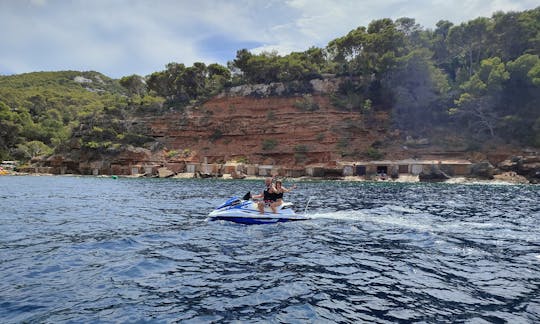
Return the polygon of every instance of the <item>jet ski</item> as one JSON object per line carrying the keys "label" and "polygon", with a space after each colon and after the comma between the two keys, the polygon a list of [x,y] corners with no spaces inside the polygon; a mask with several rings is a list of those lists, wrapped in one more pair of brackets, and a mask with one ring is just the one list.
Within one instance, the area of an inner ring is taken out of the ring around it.
{"label": "jet ski", "polygon": [[309,218],[302,215],[296,214],[293,208],[293,204],[289,202],[283,202],[277,209],[277,213],[273,213],[270,207],[264,207],[264,214],[261,214],[258,209],[257,203],[251,200],[249,193],[241,199],[237,197],[232,197],[212,211],[209,215],[209,220],[224,220],[244,224],[268,224],[295,221],[308,220]]}

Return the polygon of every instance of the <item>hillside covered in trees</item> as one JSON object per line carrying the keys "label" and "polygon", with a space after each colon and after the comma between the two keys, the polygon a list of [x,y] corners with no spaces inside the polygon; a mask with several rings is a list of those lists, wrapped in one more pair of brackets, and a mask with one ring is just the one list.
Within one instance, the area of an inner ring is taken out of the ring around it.
{"label": "hillside covered in trees", "polygon": [[[294,52],[284,56],[273,53],[255,54],[241,48],[227,65],[195,63],[190,67],[180,63],[169,63],[164,70],[146,76],[130,75],[115,81],[97,72],[40,72],[0,77],[0,158],[26,160],[39,155],[67,152],[74,147],[97,152],[116,152],[127,146],[156,147],[155,139],[148,136],[137,119],[146,116],[158,116],[171,111],[179,111],[201,104],[223,91],[240,85],[281,83],[286,86],[279,96],[303,97],[313,91],[311,79],[336,78],[341,80],[337,89],[327,95],[334,108],[367,116],[386,111],[392,129],[398,130],[401,135],[415,138],[439,136],[464,143],[472,150],[482,148],[483,143],[508,144],[520,147],[540,147],[540,7],[522,12],[498,12],[489,18],[482,17],[457,25],[447,21],[439,21],[434,29],[422,28],[411,18],[373,20],[368,26],[358,27],[342,37],[332,40],[323,48],[312,47],[303,52]],[[314,114],[323,114],[308,100],[299,102]]]}

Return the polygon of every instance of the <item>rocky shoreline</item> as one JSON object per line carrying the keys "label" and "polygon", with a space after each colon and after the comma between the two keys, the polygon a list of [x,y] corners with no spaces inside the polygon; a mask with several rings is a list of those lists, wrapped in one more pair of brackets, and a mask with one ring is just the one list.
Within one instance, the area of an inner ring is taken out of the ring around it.
{"label": "rocky shoreline", "polygon": [[[486,179],[466,177],[451,177],[443,181],[435,181],[439,183],[455,184],[488,185],[514,185],[539,184],[531,181],[526,178],[513,172],[505,172],[500,174],[494,175],[493,179]],[[388,179],[384,180],[378,179],[367,179],[363,177],[353,176],[334,177],[330,178],[302,176],[302,177],[276,177],[291,182],[314,181],[334,181],[357,182],[376,182],[399,183],[411,183],[432,182],[434,181],[421,181],[419,176],[408,175],[395,179]],[[82,177],[109,178],[118,179],[116,178],[133,179],[150,178],[143,175],[99,175],[95,176],[91,175],[67,174],[61,175],[49,173],[31,173],[10,171],[2,176],[31,176],[40,177],[44,176],[65,177]],[[247,176],[241,179],[235,178],[229,174],[225,174],[220,177],[212,177],[212,179],[217,179],[225,181],[232,180],[260,181],[264,180],[265,176]],[[206,180],[198,178],[192,173],[179,173],[167,178],[170,179],[199,179],[204,182]]]}
{"label": "rocky shoreline", "polygon": [[299,165],[251,164],[239,162],[215,163],[207,163],[198,161],[162,159],[158,160],[150,160],[144,155],[116,161],[103,159],[97,162],[80,162],[57,155],[36,160],[29,166],[16,168],[20,173],[9,172],[13,174],[52,174],[61,175],[65,174],[136,178],[142,177],[155,178],[212,178],[235,179],[259,179],[269,176],[275,176],[286,179],[313,180],[419,182],[474,183],[482,182],[495,183],[536,184],[540,183],[540,154],[530,153],[522,156],[515,155],[507,158],[502,157],[494,161],[494,165],[486,159],[476,162],[464,159],[441,159],[431,160],[413,159],[353,162],[339,161],[306,165]]}

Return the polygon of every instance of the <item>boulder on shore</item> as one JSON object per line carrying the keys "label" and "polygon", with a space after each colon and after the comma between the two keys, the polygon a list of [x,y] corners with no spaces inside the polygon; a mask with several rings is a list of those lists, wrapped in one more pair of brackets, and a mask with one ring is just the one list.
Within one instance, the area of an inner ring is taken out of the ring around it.
{"label": "boulder on shore", "polygon": [[232,179],[242,179],[246,178],[246,175],[243,173],[239,171],[234,171],[230,173],[232,174],[231,175]]}
{"label": "boulder on shore", "polygon": [[497,165],[498,169],[499,169],[505,172],[517,172],[519,168],[519,162],[521,159],[521,157],[518,157],[514,156],[510,158],[501,162]]}
{"label": "boulder on shore", "polygon": [[536,184],[540,183],[540,156],[536,155],[524,157],[518,162],[518,173],[526,177],[532,183]]}
{"label": "boulder on shore", "polygon": [[495,175],[494,178],[495,180],[518,184],[524,184],[529,183],[528,179],[520,175],[513,171],[508,171],[510,172],[504,172],[500,174]]}
{"label": "boulder on shore", "polygon": [[419,181],[424,182],[439,182],[447,180],[451,178],[451,177],[437,167],[436,166],[432,166],[432,167],[428,169],[424,169],[419,175]]}
{"label": "boulder on shore", "polygon": [[483,162],[477,163],[472,165],[470,175],[471,177],[483,179],[490,179],[488,180],[494,179],[494,175],[495,169],[492,164],[486,161],[487,162]]}
{"label": "boulder on shore", "polygon": [[165,167],[161,167],[163,168],[159,168],[158,171],[159,178],[168,178],[174,176],[175,174],[174,172]]}
{"label": "boulder on shore", "polygon": [[510,172],[514,172],[526,178],[532,183],[540,183],[540,156],[536,155],[531,155],[526,157],[520,156],[514,156],[498,164],[498,168],[504,171]]}

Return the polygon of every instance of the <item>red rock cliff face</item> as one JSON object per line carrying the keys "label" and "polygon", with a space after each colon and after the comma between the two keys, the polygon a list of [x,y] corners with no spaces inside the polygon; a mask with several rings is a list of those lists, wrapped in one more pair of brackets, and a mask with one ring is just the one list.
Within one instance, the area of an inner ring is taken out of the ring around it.
{"label": "red rock cliff face", "polygon": [[[182,151],[187,149],[194,153],[201,162],[206,157],[209,163],[240,159],[255,163],[294,165],[340,160],[353,159],[363,155],[380,134],[387,138],[387,115],[379,113],[372,116],[365,116],[357,112],[348,112],[339,110],[332,106],[328,97],[323,95],[261,98],[232,95],[217,96],[199,107],[188,108],[183,112],[175,112],[149,120],[150,136],[155,137],[170,150]],[[311,106],[306,108],[306,102]]]}

